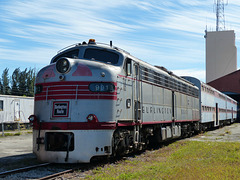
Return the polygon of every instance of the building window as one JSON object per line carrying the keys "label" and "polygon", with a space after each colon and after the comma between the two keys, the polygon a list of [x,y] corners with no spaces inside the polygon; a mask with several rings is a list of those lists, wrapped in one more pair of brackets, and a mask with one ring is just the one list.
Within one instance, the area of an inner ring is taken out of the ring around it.
{"label": "building window", "polygon": [[0,100],[0,111],[3,111],[3,100]]}

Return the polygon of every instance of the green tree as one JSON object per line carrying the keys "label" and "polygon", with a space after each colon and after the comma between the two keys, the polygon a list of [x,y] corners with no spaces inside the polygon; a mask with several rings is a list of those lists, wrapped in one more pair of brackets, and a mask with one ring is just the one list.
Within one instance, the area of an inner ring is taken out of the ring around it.
{"label": "green tree", "polygon": [[3,94],[3,87],[1,77],[0,80],[0,94]]}
{"label": "green tree", "polygon": [[8,73],[9,69],[7,68],[5,68],[2,74],[2,82],[3,90],[3,94],[8,95],[10,94],[9,77]]}
{"label": "green tree", "polygon": [[27,76],[27,67],[25,70],[20,72],[19,79],[19,95],[22,96],[27,94],[27,86],[26,82]]}
{"label": "green tree", "polygon": [[11,94],[14,95],[19,95],[20,94],[19,91],[19,83],[20,71],[21,73],[20,68],[16,68],[13,73],[12,76],[12,81]]}
{"label": "green tree", "polygon": [[[16,68],[13,72],[10,80],[8,75],[9,69],[7,68],[3,71],[2,76],[2,80],[0,77],[0,94],[12,95],[25,96],[34,96],[34,85],[36,77],[36,69],[29,68],[31,69],[28,70],[27,68],[23,71],[20,70],[20,68]],[[9,87],[9,83],[11,79],[11,88]]]}
{"label": "green tree", "polygon": [[31,67],[27,73],[27,77],[26,81],[27,89],[26,89],[28,93],[28,96],[34,96],[34,84],[36,76],[36,72],[35,69],[31,69]]}

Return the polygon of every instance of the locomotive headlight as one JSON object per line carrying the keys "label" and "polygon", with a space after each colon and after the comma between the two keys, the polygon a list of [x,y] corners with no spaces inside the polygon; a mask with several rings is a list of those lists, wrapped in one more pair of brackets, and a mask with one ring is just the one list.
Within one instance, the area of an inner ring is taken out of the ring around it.
{"label": "locomotive headlight", "polygon": [[96,115],[92,114],[89,114],[87,117],[87,121],[91,123],[97,123],[98,121],[98,117],[97,119]]}
{"label": "locomotive headlight", "polygon": [[105,73],[103,72],[100,73],[102,77],[105,77]]}
{"label": "locomotive headlight", "polygon": [[29,119],[30,123],[38,122],[38,120],[36,116],[34,115],[30,115],[28,119]]}
{"label": "locomotive headlight", "polygon": [[115,88],[114,84],[112,83],[91,83],[89,86],[89,90],[93,92],[114,92]]}
{"label": "locomotive headlight", "polygon": [[56,63],[56,68],[58,72],[63,74],[68,72],[70,69],[70,61],[69,63],[68,59],[64,58],[60,58]]}

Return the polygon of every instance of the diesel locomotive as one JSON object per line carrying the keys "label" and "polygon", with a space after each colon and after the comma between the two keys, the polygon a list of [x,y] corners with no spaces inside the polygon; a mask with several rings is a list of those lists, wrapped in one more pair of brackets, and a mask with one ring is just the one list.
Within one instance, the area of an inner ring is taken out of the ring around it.
{"label": "diesel locomotive", "polygon": [[[219,126],[226,121],[232,123],[236,118],[237,105],[235,101],[194,78],[177,76],[163,67],[151,65],[135,57],[123,50],[110,44],[96,43],[94,39],[90,39],[89,41],[72,45],[58,52],[52,59],[49,65],[40,70],[37,75],[35,85],[34,114],[28,118],[33,124],[33,151],[40,161],[59,163],[88,163],[93,158],[97,157],[121,155],[144,149],[151,143],[160,143],[167,140],[191,135],[209,127]],[[210,100],[207,96],[211,96]]]}

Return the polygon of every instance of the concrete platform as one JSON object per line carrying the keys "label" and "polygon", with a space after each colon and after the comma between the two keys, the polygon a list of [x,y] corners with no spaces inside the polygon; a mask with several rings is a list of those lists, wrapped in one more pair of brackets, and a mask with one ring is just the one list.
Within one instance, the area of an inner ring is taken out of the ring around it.
{"label": "concrete platform", "polygon": [[[8,170],[19,168],[27,166],[36,164],[38,163],[36,157],[32,152],[32,134],[22,134],[24,135],[16,136],[10,136],[4,137],[0,136],[0,172],[2,172]],[[12,132],[15,133],[17,132]]]}
{"label": "concrete platform", "polygon": [[1,137],[0,140],[0,158],[6,157],[8,156],[12,156],[26,154],[32,153],[32,134],[26,134],[18,136],[13,136]]}

